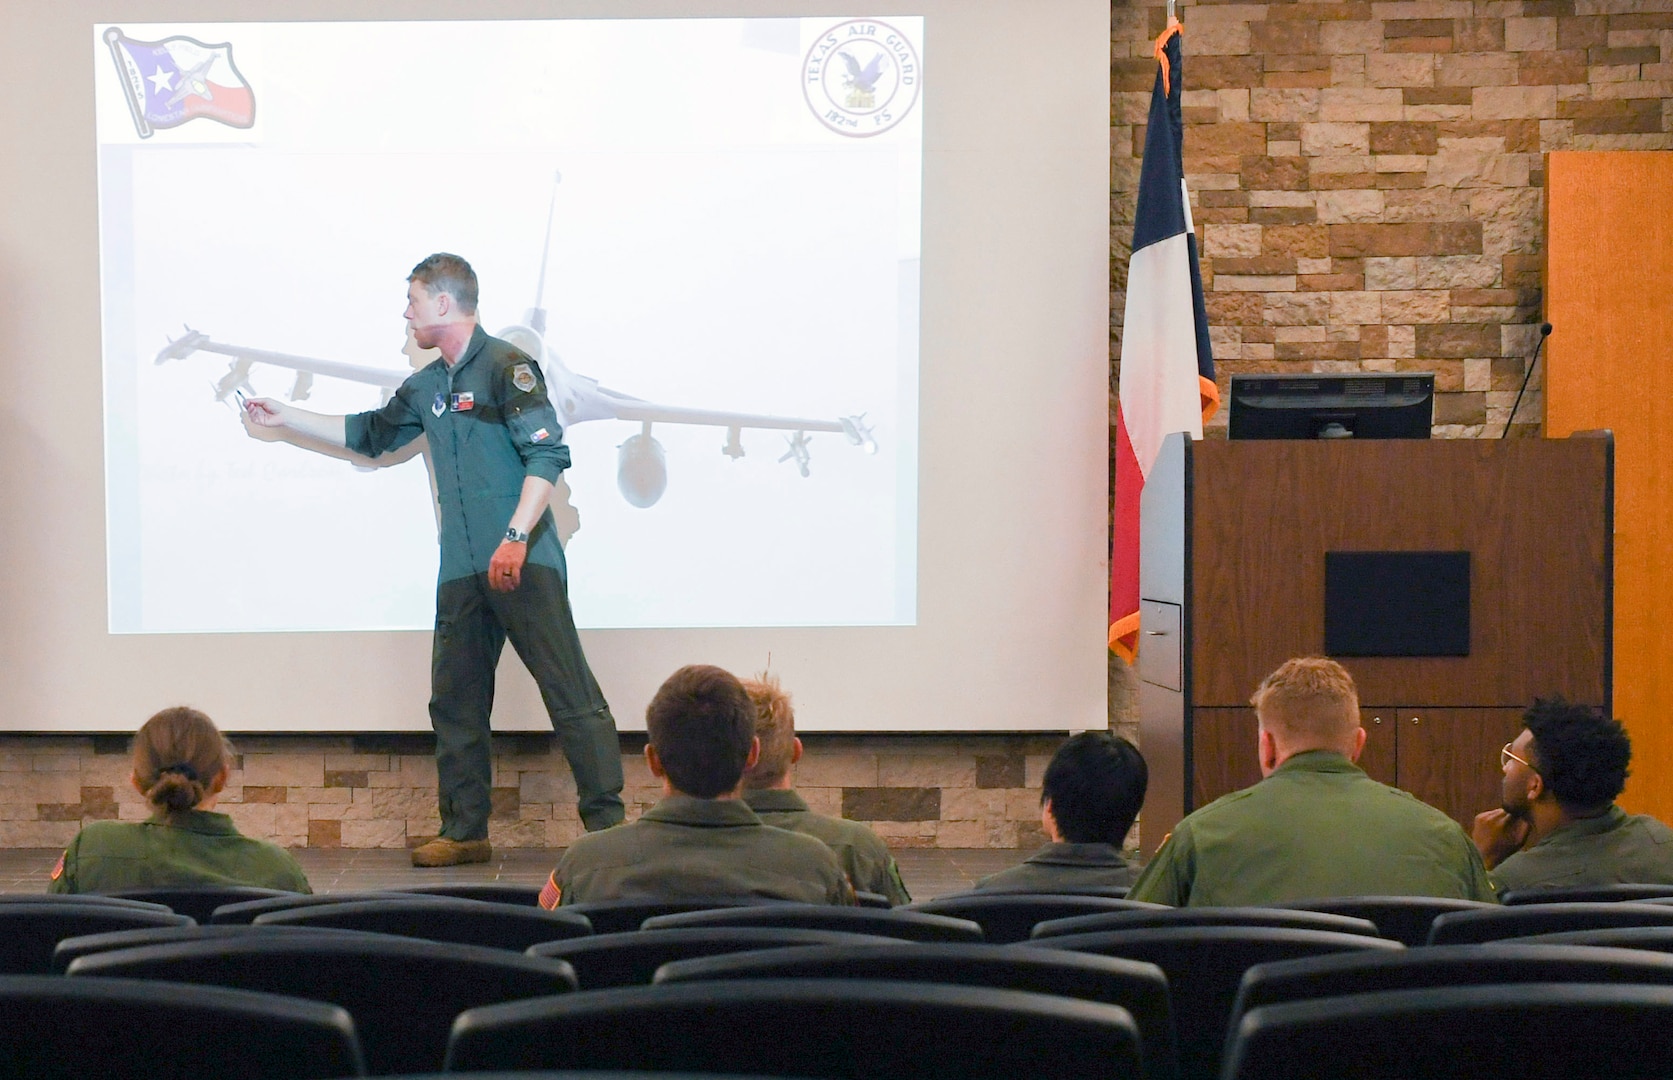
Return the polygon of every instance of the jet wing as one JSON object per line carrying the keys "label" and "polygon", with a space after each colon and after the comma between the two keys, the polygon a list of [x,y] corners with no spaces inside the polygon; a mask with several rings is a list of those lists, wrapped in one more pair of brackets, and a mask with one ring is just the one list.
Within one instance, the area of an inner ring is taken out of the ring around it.
{"label": "jet wing", "polygon": [[[646,424],[663,423],[726,428],[730,435],[727,452],[734,457],[743,454],[736,433],[744,428],[796,432],[799,440],[808,432],[842,433],[849,442],[875,454],[877,445],[863,415],[826,419],[774,416],[657,404],[601,386],[595,380],[563,372],[564,390],[553,395],[565,426],[589,420],[613,418]],[[184,336],[173,340],[156,355],[157,364],[203,351],[233,358],[235,366],[218,390],[220,399],[243,382],[251,364],[265,364],[298,372],[298,386],[293,398],[304,396],[311,376],[324,376],[367,384],[392,392],[412,374],[411,370],[370,367],[213,341],[208,335],[187,327]]]}
{"label": "jet wing", "polygon": [[615,416],[620,419],[635,422],[680,424],[729,428],[798,431],[845,432],[846,428],[841,421],[728,412],[658,404],[603,392],[615,398]]}
{"label": "jet wing", "polygon": [[343,379],[393,390],[397,388],[413,373],[409,370],[382,368],[319,359],[217,342],[204,333],[188,329],[185,335],[172,341],[157,354],[156,362],[160,364],[168,360],[183,358],[195,352],[207,352],[231,357],[244,364],[259,363],[280,367],[303,373]]}
{"label": "jet wing", "polygon": [[728,437],[724,452],[733,459],[744,455],[738,434],[744,429],[776,430],[792,432],[792,455],[805,467],[807,434],[811,432],[839,432],[852,444],[871,454],[878,452],[872,426],[866,423],[863,414],[829,420],[744,413],[663,405],[634,398],[595,384],[591,405],[619,419],[646,424],[647,433],[651,424],[658,423],[721,427],[727,429]]}

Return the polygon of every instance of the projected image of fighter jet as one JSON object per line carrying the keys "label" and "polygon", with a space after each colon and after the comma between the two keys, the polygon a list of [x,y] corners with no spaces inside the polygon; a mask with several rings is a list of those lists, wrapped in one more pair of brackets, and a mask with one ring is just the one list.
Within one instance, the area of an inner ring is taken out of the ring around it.
{"label": "projected image of fighter jet", "polygon": [[[558,183],[562,177],[556,175],[534,305],[521,321],[495,333],[538,360],[546,378],[548,394],[563,426],[598,420],[618,420],[641,424],[640,430],[619,445],[617,479],[622,496],[634,507],[649,508],[662,497],[668,482],[666,457],[661,443],[651,434],[655,423],[719,427],[728,433],[720,452],[735,460],[745,456],[740,433],[745,429],[786,431],[789,449],[778,461],[793,463],[803,478],[811,475],[809,442],[813,433],[837,433],[869,455],[878,449],[872,426],[865,423],[865,413],[826,419],[743,413],[660,404],[607,388],[594,379],[571,371],[546,342],[547,311],[542,305]],[[412,374],[411,370],[359,365],[288,354],[216,341],[188,326],[184,335],[169,342],[155,357],[158,364],[200,353],[218,354],[233,359],[227,373],[214,384],[219,402],[235,391],[256,397],[248,379],[252,367],[260,364],[296,372],[290,400],[306,400],[315,375],[380,387],[386,400]]]}

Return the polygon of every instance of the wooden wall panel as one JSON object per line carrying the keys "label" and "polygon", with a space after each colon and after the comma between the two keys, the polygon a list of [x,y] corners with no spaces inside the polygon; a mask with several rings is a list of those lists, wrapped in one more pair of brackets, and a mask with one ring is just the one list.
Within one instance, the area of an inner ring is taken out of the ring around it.
{"label": "wooden wall panel", "polygon": [[1554,330],[1547,344],[1545,382],[1545,434],[1556,439],[1576,430],[1610,428],[1616,436],[1614,708],[1634,736],[1634,765],[1625,803],[1633,809],[1673,821],[1673,517],[1673,213],[1673,152],[1563,152],[1548,154],[1545,309]]}
{"label": "wooden wall panel", "polygon": [[1502,772],[1498,758],[1499,750],[1521,732],[1522,708],[1476,709],[1428,709],[1401,709],[1398,715],[1399,770],[1397,786],[1449,814],[1468,831],[1477,813],[1502,805]]}
{"label": "wooden wall panel", "polygon": [[1241,706],[1265,675],[1289,657],[1322,653],[1324,646],[1324,554],[1332,550],[1468,550],[1472,552],[1471,655],[1458,658],[1344,658],[1364,701],[1423,706],[1526,706],[1534,696],[1560,692],[1575,700],[1603,703],[1607,668],[1605,440],[1514,440],[1201,442],[1193,445],[1192,701],[1195,706]]}
{"label": "wooden wall panel", "polygon": [[1191,730],[1193,765],[1192,790],[1193,808],[1199,808],[1221,796],[1252,785],[1262,779],[1258,758],[1257,723],[1254,711],[1250,706],[1220,708],[1196,708],[1192,710]]}

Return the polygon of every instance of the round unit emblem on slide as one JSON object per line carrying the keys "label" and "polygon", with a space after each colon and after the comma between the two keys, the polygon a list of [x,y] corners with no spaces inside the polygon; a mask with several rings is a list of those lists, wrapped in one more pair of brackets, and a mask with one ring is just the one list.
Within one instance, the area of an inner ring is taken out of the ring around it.
{"label": "round unit emblem on slide", "polygon": [[910,112],[919,95],[921,76],[918,52],[904,33],[878,20],[861,19],[841,22],[819,36],[808,52],[803,67],[803,92],[809,107],[822,124],[836,133],[851,137],[870,137],[893,128]]}

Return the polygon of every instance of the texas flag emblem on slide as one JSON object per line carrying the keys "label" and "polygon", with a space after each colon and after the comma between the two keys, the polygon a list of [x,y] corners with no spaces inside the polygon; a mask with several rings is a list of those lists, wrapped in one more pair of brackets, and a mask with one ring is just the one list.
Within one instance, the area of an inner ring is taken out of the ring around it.
{"label": "texas flag emblem on slide", "polygon": [[109,28],[103,36],[112,54],[137,131],[142,138],[149,138],[155,130],[173,128],[202,117],[236,128],[249,128],[254,124],[255,102],[251,88],[234,65],[230,43],[210,45],[185,36],[174,36],[158,41],[141,41],[125,37],[119,29]]}

